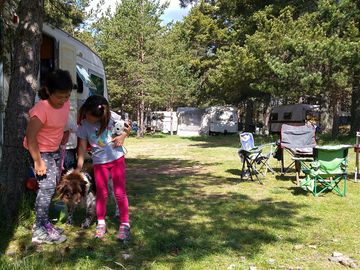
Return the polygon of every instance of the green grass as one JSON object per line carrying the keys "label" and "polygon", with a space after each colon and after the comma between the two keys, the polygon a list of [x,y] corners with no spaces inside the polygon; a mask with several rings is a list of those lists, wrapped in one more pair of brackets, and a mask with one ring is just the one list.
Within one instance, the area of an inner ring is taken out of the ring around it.
{"label": "green grass", "polygon": [[[328,257],[335,251],[341,252],[355,260],[360,261],[360,244],[359,237],[360,216],[357,211],[360,200],[359,184],[352,182],[355,156],[352,149],[349,153],[350,166],[347,197],[343,198],[334,193],[329,193],[316,198],[296,186],[294,173],[290,173],[285,176],[267,174],[263,185],[249,181],[239,182],[240,162],[237,155],[238,135],[189,138],[182,138],[175,136],[154,135],[141,139],[131,138],[127,139],[127,183],[132,231],[132,240],[128,245],[115,242],[115,233],[119,222],[108,217],[109,233],[104,241],[93,239],[95,224],[88,230],[80,230],[82,211],[78,211],[78,216],[73,227],[66,226],[60,221],[56,224],[65,228],[69,239],[66,243],[56,246],[35,247],[31,245],[31,227],[34,217],[31,207],[23,206],[27,211],[27,215],[21,215],[22,219],[4,255],[0,257],[0,269],[248,269],[251,265],[261,269],[341,269],[345,267],[329,261]],[[355,143],[353,138],[345,137],[337,141],[332,141],[324,136],[317,141],[322,144]],[[260,144],[277,138],[265,139],[256,137],[255,141]],[[275,160],[271,160],[272,167],[279,168],[280,164]],[[110,200],[109,217],[113,214],[114,208]],[[25,202],[33,204],[33,197]]]}

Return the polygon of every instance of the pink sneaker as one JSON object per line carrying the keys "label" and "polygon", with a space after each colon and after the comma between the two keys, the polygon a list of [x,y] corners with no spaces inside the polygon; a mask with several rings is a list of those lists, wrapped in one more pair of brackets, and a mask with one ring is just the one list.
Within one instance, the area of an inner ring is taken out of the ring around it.
{"label": "pink sneaker", "polygon": [[99,238],[99,239],[104,237],[106,233],[106,225],[104,224],[101,224],[97,225],[96,229],[95,238]]}
{"label": "pink sneaker", "polygon": [[126,242],[130,240],[130,227],[127,225],[120,225],[119,230],[117,235],[117,239],[121,241]]}

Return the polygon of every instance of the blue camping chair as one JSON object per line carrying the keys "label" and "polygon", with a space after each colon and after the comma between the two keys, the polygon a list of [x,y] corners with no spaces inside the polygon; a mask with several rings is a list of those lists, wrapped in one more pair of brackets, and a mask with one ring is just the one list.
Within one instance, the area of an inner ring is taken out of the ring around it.
{"label": "blue camping chair", "polygon": [[[259,183],[262,184],[262,181],[259,179],[258,174],[261,173],[265,176],[268,169],[274,174],[274,170],[270,167],[269,160],[273,154],[273,150],[276,143],[271,143],[259,145],[260,146],[255,146],[253,137],[252,133],[247,132],[239,133],[241,147],[238,151],[238,155],[242,161],[241,182],[247,173],[253,181],[252,175],[255,175]],[[255,167],[259,164],[259,168]],[[265,168],[265,172],[261,171]]]}

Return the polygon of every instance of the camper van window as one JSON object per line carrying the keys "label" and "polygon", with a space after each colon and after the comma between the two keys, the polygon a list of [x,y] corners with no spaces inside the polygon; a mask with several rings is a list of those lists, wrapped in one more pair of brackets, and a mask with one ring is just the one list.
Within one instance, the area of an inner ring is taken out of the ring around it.
{"label": "camper van window", "polygon": [[278,113],[271,113],[270,119],[273,121],[277,121],[278,119]]}
{"label": "camper van window", "polygon": [[95,84],[96,88],[97,89],[92,89],[94,90],[96,94],[100,95],[104,95],[104,82],[103,78],[100,77],[96,75],[92,74],[90,74],[91,81]]}
{"label": "camper van window", "polygon": [[285,112],[283,116],[283,119],[286,120],[291,120],[292,118],[292,113],[290,112]]}
{"label": "camper van window", "polygon": [[78,85],[77,92],[79,93],[83,93],[84,89],[83,84],[83,82],[78,74],[77,75],[76,77],[77,81],[77,87]]}
{"label": "camper van window", "polygon": [[216,120],[220,121],[221,120],[222,120],[224,112],[222,111],[218,111],[220,112],[217,112],[216,116]]}
{"label": "camper van window", "polygon": [[86,86],[89,88],[94,89],[96,88],[96,86],[89,75],[85,68],[84,68],[81,66],[77,65],[76,68],[76,72],[77,74],[85,85]]}

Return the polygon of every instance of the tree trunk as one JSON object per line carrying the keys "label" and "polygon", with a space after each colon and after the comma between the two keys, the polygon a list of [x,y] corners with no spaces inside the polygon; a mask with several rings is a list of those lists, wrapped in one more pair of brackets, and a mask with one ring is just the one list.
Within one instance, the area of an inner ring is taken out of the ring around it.
{"label": "tree trunk", "polygon": [[338,136],[339,130],[339,117],[340,107],[340,103],[337,99],[335,102],[334,100],[333,113],[333,120],[332,129],[331,136],[332,134],[332,139],[334,139]]}
{"label": "tree trunk", "polygon": [[332,129],[332,120],[330,112],[330,100],[329,96],[325,95],[324,94],[323,100],[323,104],[321,107],[321,119],[320,123],[321,131],[324,133],[329,133]]}
{"label": "tree trunk", "polygon": [[360,131],[360,76],[360,72],[354,76],[352,94],[351,113],[351,135],[355,134],[356,131]]}
{"label": "tree trunk", "polygon": [[40,60],[40,49],[42,37],[43,11],[43,0],[21,0],[19,4],[18,13],[20,22],[16,30],[14,43],[14,54],[8,101],[7,100],[4,133],[4,142],[2,152],[2,158],[0,166],[0,186],[1,198],[0,205],[3,216],[9,226],[16,218],[24,187],[24,180],[28,175],[29,165],[26,161],[26,151],[23,146],[23,142],[27,121],[27,114],[29,110],[33,105],[36,91],[38,88],[38,76]]}
{"label": "tree trunk", "polygon": [[142,97],[140,103],[140,129],[141,133],[140,131],[140,136],[143,137],[145,133],[145,125],[144,121],[145,111],[145,106],[144,95],[142,91]]}
{"label": "tree trunk", "polygon": [[140,100],[137,105],[137,137],[139,138],[141,135],[141,127],[140,122],[141,124],[140,109]]}
{"label": "tree trunk", "polygon": [[245,120],[245,131],[254,132],[254,125],[253,121],[254,107],[254,102],[250,97],[247,101],[246,105]]}
{"label": "tree trunk", "polygon": [[263,127],[262,134],[264,134],[268,135],[269,133],[269,123],[271,112],[273,107],[271,105],[271,95],[267,96],[264,102],[265,110],[264,116],[263,117],[263,121],[264,125]]}

